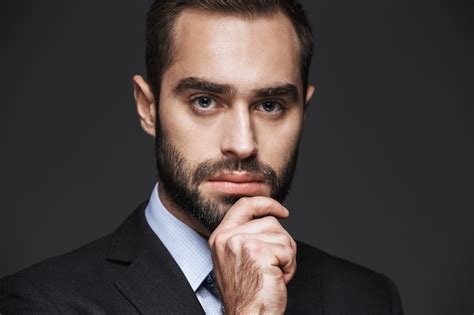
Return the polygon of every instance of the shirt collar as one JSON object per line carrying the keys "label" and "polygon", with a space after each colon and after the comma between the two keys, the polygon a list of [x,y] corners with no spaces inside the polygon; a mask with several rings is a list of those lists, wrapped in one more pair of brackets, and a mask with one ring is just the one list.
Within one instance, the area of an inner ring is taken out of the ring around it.
{"label": "shirt collar", "polygon": [[199,234],[190,227],[175,217],[165,208],[160,199],[158,193],[158,183],[154,188],[145,211],[145,216],[147,221],[151,228],[161,241],[170,253],[182,271],[195,293],[203,281],[212,270],[212,259],[210,249],[206,239]]}

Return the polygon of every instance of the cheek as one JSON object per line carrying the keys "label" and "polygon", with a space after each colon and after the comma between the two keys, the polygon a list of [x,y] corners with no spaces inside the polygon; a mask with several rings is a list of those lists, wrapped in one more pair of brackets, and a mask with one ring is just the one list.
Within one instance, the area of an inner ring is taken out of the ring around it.
{"label": "cheek", "polygon": [[276,170],[281,170],[286,164],[291,156],[297,145],[301,134],[302,126],[302,119],[298,114],[295,118],[273,127],[266,125],[260,125],[258,129],[258,140],[260,160],[263,162],[268,164]]}
{"label": "cheek", "polygon": [[219,152],[214,152],[216,148],[219,149],[217,133],[213,130],[216,128],[216,123],[211,121],[200,121],[193,118],[189,111],[183,104],[169,102],[160,107],[160,118],[163,136],[166,140],[178,150],[188,162],[195,164],[199,163],[216,155]]}

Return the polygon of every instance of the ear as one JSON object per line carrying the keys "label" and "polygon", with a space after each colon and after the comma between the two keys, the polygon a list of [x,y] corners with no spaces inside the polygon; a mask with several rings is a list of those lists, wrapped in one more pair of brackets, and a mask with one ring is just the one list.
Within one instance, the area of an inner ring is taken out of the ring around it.
{"label": "ear", "polygon": [[139,75],[136,75],[132,77],[133,85],[134,96],[141,126],[144,131],[151,136],[155,137],[155,125],[157,117],[156,116],[156,105],[155,98],[152,91],[151,86],[145,81],[143,77]]}
{"label": "ear", "polygon": [[309,104],[314,94],[315,90],[315,86],[313,85],[308,85],[305,98],[304,113],[304,120],[306,117],[307,108]]}

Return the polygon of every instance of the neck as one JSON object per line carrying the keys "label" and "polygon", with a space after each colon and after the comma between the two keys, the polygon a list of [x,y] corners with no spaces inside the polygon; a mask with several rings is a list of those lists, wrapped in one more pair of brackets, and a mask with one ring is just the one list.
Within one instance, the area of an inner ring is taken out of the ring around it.
{"label": "neck", "polygon": [[210,236],[211,232],[200,222],[193,215],[182,209],[174,203],[167,193],[163,188],[163,185],[158,185],[158,194],[161,201],[165,208],[175,217],[187,225],[207,239]]}

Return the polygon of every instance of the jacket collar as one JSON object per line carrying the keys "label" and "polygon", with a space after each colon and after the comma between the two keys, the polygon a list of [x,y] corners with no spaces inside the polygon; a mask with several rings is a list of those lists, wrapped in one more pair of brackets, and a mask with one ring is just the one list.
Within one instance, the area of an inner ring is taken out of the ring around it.
{"label": "jacket collar", "polygon": [[122,277],[114,283],[117,288],[137,309],[142,314],[170,313],[189,314],[203,314],[204,312],[194,292],[188,283],[185,277],[165,247],[149,227],[144,215],[144,210],[147,205],[147,201],[136,209],[112,235],[112,240],[107,255],[107,260],[114,263],[129,265]]}

